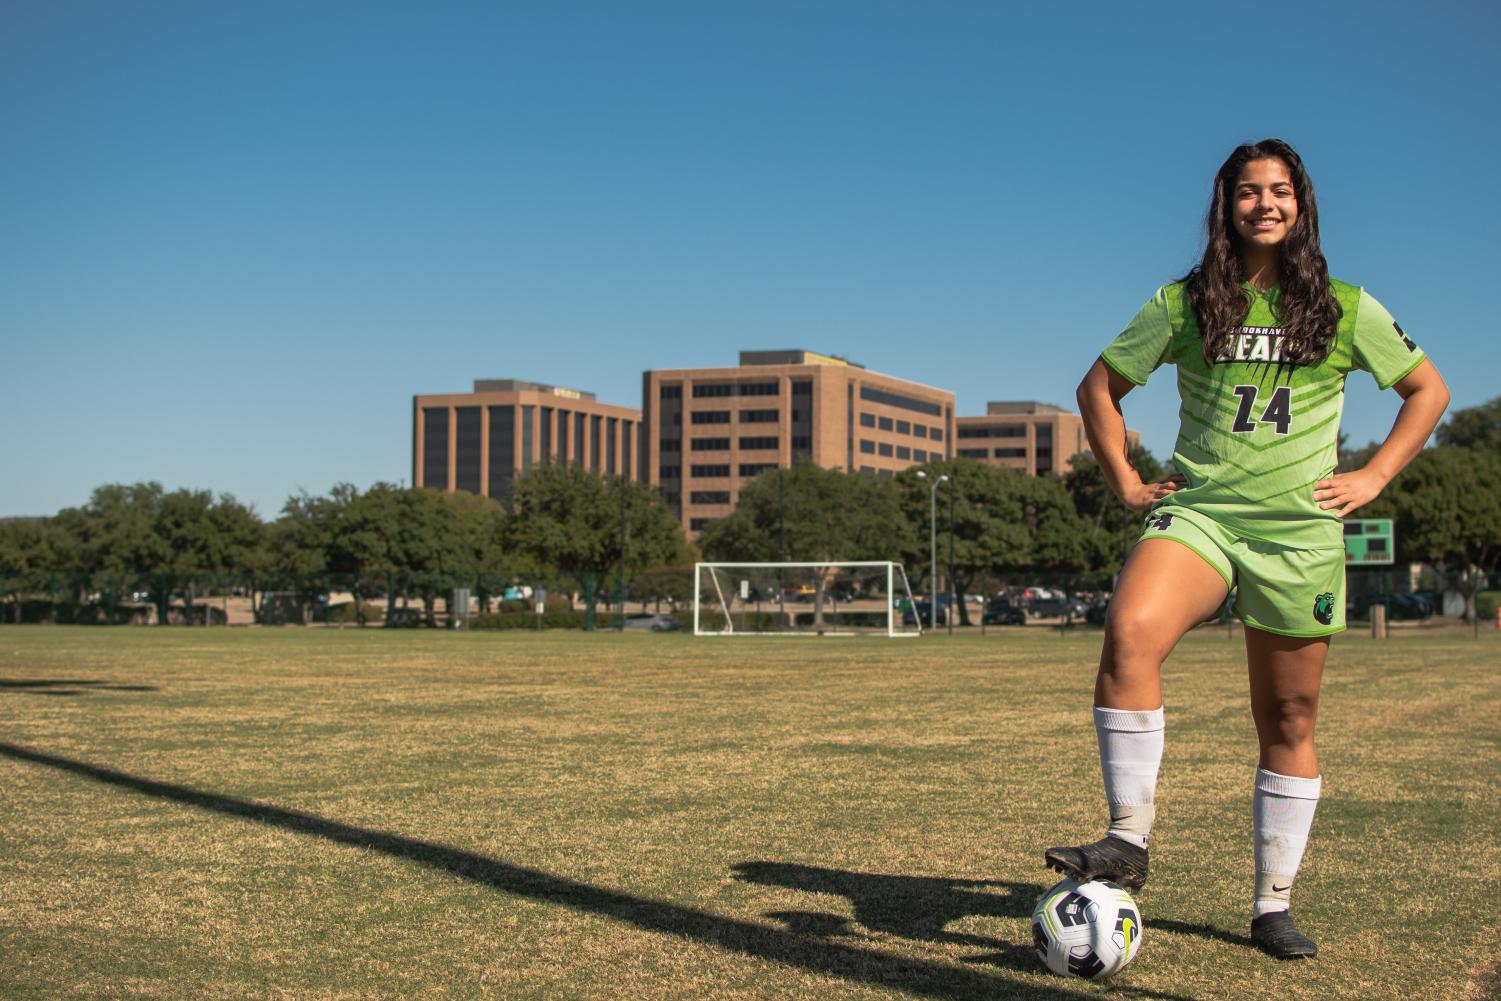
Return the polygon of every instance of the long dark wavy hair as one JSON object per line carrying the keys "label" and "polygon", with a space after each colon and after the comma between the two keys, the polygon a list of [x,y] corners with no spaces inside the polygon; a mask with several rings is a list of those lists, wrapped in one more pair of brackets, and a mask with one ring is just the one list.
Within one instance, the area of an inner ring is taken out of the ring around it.
{"label": "long dark wavy hair", "polygon": [[1283,364],[1307,364],[1324,359],[1333,343],[1342,311],[1331,289],[1326,261],[1321,249],[1317,207],[1313,185],[1298,154],[1283,140],[1272,138],[1237,147],[1217,171],[1211,203],[1206,216],[1207,241],[1201,262],[1183,278],[1203,339],[1203,354],[1209,365],[1226,353],[1244,321],[1254,300],[1242,286],[1247,277],[1242,261],[1243,242],[1231,221],[1235,187],[1244,166],[1251,161],[1274,158],[1284,162],[1290,174],[1298,207],[1297,219],[1279,248],[1281,293],[1274,305],[1276,319],[1283,332]]}

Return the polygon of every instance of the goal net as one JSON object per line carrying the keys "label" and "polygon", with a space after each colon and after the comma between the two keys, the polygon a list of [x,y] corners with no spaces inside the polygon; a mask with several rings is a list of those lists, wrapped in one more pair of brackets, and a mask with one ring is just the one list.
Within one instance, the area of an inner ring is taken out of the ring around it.
{"label": "goal net", "polygon": [[904,567],[888,560],[863,562],[695,563],[693,618],[695,635],[847,635],[920,636],[920,620]]}

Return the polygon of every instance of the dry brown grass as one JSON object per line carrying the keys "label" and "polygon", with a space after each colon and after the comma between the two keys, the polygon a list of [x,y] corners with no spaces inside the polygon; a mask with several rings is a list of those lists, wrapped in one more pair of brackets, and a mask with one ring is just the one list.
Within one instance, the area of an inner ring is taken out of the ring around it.
{"label": "dry brown grass", "polygon": [[1167,668],[1169,726],[1142,957],[1107,986],[1067,982],[1042,973],[1031,956],[1027,915],[1050,879],[1039,863],[1042,846],[1093,835],[1104,817],[1087,702],[1098,637],[1015,630],[959,640],[697,640],[685,636],[5,627],[0,640],[0,996],[160,998],[745,998],[836,997],[1453,998],[1494,993],[1501,745],[1498,639],[1405,634],[1383,644],[1351,636],[1334,644],[1320,728],[1327,787],[1294,909],[1322,946],[1318,961],[1290,966],[1267,962],[1245,944],[1250,876],[1249,791],[1255,756],[1239,644],[1212,630],[1189,638]]}

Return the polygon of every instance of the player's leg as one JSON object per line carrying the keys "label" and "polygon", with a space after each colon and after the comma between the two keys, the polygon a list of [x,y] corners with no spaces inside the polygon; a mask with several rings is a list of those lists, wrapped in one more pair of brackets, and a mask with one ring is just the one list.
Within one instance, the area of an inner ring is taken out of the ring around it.
{"label": "player's leg", "polygon": [[1160,673],[1162,663],[1187,631],[1211,616],[1224,604],[1231,570],[1215,545],[1202,531],[1180,519],[1174,535],[1164,538],[1146,537],[1135,547],[1118,582],[1108,610],[1093,713],[1110,821],[1105,837],[1091,844],[1047,849],[1045,864],[1076,879],[1106,878],[1138,891],[1148,877],[1147,841],[1155,815],[1155,784],[1165,742]]}
{"label": "player's leg", "polygon": [[1314,739],[1322,672],[1328,649],[1329,637],[1288,637],[1250,628],[1246,629],[1252,712],[1261,746],[1253,802],[1253,825],[1256,868],[1252,936],[1263,950],[1280,959],[1313,957],[1317,945],[1297,930],[1289,915],[1290,893],[1304,853],[1322,787]]}

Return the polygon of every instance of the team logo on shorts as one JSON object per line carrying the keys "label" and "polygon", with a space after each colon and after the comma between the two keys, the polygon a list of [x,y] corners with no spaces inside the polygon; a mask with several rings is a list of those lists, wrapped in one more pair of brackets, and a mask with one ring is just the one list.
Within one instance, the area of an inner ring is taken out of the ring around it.
{"label": "team logo on shorts", "polygon": [[1334,595],[1330,592],[1324,592],[1315,599],[1313,610],[1313,616],[1320,623],[1324,625],[1332,624],[1334,613]]}
{"label": "team logo on shorts", "polygon": [[1149,517],[1149,525],[1159,531],[1164,531],[1168,529],[1173,521],[1173,514],[1163,514],[1154,518]]}

